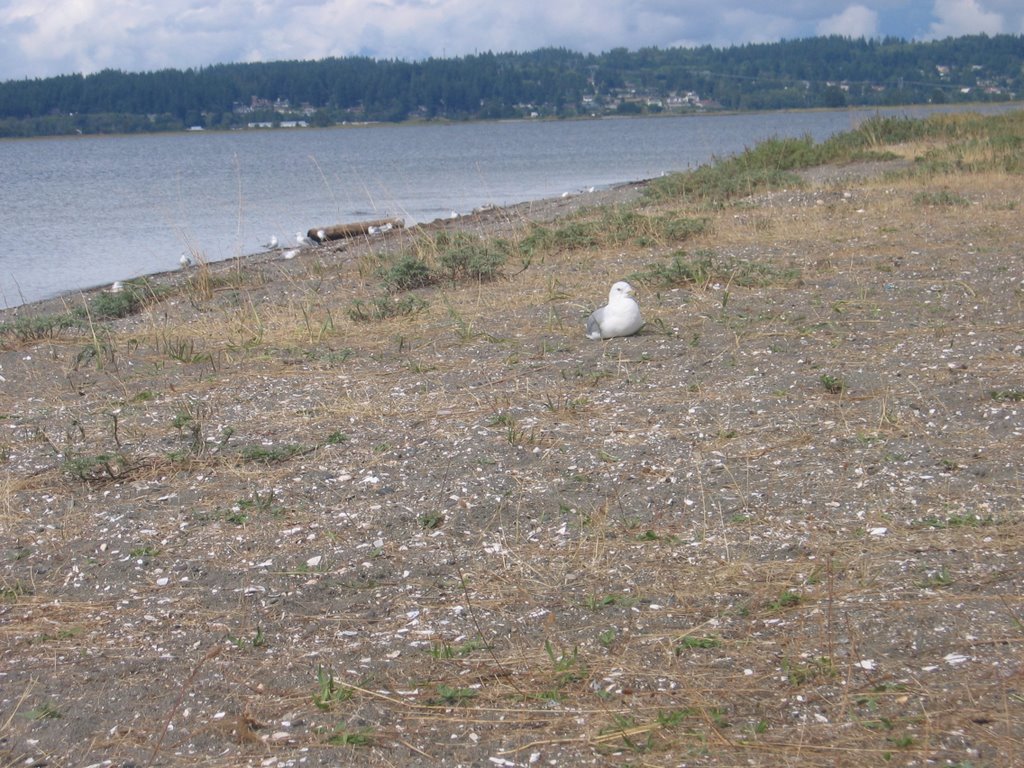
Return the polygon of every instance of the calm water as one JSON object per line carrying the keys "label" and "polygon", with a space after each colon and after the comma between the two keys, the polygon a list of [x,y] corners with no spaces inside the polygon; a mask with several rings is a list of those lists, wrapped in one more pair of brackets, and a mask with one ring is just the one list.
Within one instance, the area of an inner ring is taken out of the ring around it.
{"label": "calm water", "polygon": [[[855,126],[878,110],[835,111],[568,121],[337,128],[0,141],[0,308],[106,283],[177,268],[180,254],[193,249],[213,261],[255,252],[274,235],[284,245],[293,244],[296,231],[366,218],[401,216],[411,225],[487,204],[510,204],[688,169],[719,156],[737,152],[766,138],[810,135],[818,141]],[[898,112],[923,115],[923,109]]]}

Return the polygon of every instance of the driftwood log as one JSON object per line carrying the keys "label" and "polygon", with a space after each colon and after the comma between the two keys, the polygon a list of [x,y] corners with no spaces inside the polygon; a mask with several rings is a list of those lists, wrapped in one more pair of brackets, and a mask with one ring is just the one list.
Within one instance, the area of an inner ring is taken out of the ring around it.
{"label": "driftwood log", "polygon": [[329,227],[315,228],[309,230],[307,234],[310,239],[322,242],[351,238],[371,234],[375,234],[379,231],[385,231],[404,227],[404,219],[396,218],[374,220],[334,225]]}

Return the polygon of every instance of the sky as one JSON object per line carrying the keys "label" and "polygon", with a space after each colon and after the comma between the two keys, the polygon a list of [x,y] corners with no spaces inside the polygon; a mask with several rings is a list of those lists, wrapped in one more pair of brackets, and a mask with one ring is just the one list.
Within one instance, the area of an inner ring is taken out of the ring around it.
{"label": "sky", "polygon": [[857,38],[896,37],[925,40],[980,33],[1024,34],[1024,2],[1011,0],[723,0],[0,0],[0,81],[99,71],[108,68],[132,72],[188,68],[220,63],[312,59],[355,55],[411,61],[488,52],[515,52],[553,46],[597,54],[613,48],[727,46],[833,34]]}

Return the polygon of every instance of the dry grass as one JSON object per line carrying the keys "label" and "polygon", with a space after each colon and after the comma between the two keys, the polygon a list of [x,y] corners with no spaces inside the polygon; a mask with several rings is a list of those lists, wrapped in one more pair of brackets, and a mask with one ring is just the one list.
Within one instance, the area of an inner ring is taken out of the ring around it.
{"label": "dry grass", "polygon": [[[2,356],[0,514],[5,544],[0,575],[0,755],[7,764],[364,765],[1011,765],[1021,751],[1024,693],[1021,683],[1024,461],[1024,301],[1019,176],[991,168],[927,173],[892,159],[884,165],[810,169],[803,186],[765,190],[713,210],[648,199],[544,219],[566,201],[463,222],[460,227],[522,244],[544,227],[546,244],[496,282],[441,282],[416,292],[427,304],[418,313],[358,323],[346,309],[380,294],[378,270],[408,249],[439,264],[436,233],[404,233],[285,261],[232,265],[158,294],[135,316],[14,344]],[[614,279],[636,274],[648,327],[635,337],[600,344],[583,339],[582,320]],[[664,235],[665,216],[704,221],[681,238]],[[904,160],[936,152],[933,141],[898,147]]]}

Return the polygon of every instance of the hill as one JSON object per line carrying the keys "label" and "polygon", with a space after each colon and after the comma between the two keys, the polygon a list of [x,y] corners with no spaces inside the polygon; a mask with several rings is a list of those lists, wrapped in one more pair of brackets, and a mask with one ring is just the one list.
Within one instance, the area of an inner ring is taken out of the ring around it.
{"label": "hill", "polygon": [[319,60],[217,65],[198,69],[132,73],[116,71],[0,83],[0,136],[181,130],[188,128],[220,129],[282,125],[329,125],[340,122],[561,117],[666,113],[713,109],[743,110],[1013,100],[1021,91],[1024,37],[975,35],[930,42],[910,42],[900,39],[856,40],[834,36],[725,48],[617,49],[597,55],[554,49],[411,62],[354,57]]}

